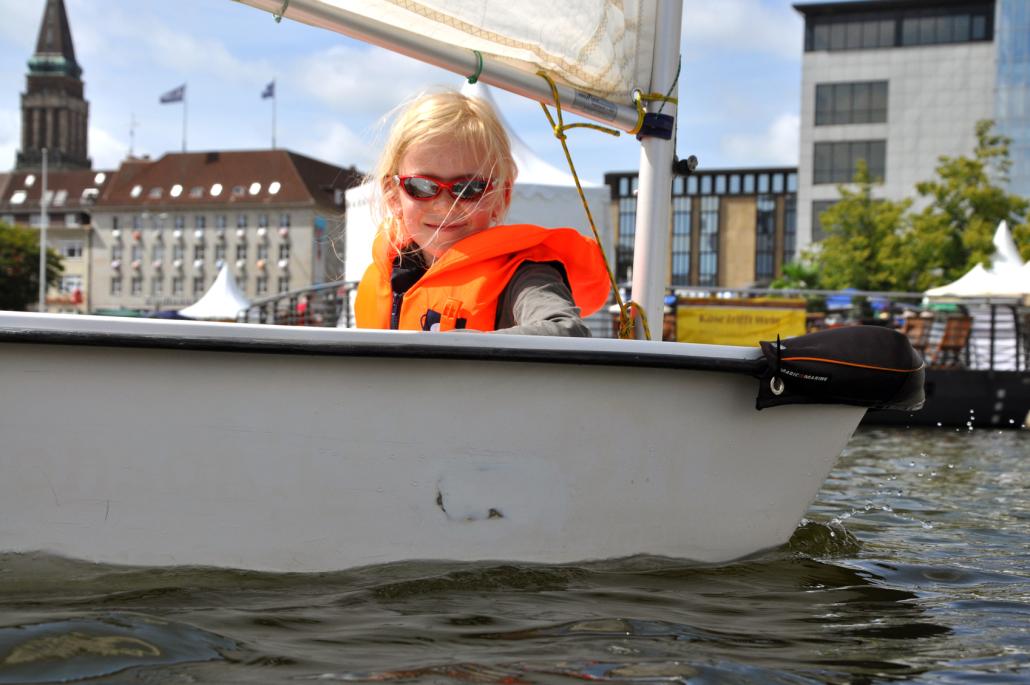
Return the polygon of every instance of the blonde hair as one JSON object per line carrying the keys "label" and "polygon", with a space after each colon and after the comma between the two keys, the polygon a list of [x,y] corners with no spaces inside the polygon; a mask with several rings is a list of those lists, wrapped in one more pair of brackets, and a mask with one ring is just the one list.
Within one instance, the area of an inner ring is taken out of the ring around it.
{"label": "blonde hair", "polygon": [[517,167],[512,154],[509,138],[495,111],[486,101],[449,90],[440,92],[422,94],[401,107],[390,130],[378,162],[366,180],[371,186],[371,207],[374,219],[391,244],[399,250],[408,241],[400,222],[391,212],[390,201],[400,191],[393,181],[403,157],[412,146],[446,140],[475,151],[483,161],[483,166],[477,173],[494,181],[494,192],[503,192],[504,196],[501,217],[507,210],[507,197],[517,175]]}

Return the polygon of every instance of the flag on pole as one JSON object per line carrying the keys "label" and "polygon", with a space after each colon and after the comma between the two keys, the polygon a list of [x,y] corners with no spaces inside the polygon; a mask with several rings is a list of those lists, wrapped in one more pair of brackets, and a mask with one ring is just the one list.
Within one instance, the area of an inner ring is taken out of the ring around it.
{"label": "flag on pole", "polygon": [[268,83],[264,89],[261,94],[261,99],[274,98],[275,96],[275,81],[273,81]]}
{"label": "flag on pole", "polygon": [[185,95],[186,85],[184,84],[172,90],[167,92],[160,96],[160,103],[164,104],[180,102],[184,101]]}

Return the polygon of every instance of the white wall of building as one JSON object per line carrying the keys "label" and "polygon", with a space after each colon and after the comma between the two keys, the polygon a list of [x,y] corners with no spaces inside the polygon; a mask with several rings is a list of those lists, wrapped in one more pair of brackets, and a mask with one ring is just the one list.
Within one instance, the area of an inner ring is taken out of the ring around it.
{"label": "white wall of building", "polygon": [[[995,83],[995,43],[966,43],[960,44],[828,52],[822,51],[805,52],[803,60],[798,205],[798,242],[801,249],[811,242],[813,225],[812,202],[820,200],[835,200],[840,197],[836,184],[813,184],[815,142],[886,139],[885,183],[875,194],[887,199],[916,198],[915,183],[932,178],[940,155],[970,155],[975,147],[975,122],[993,116]],[[815,100],[817,83],[888,80],[888,110],[886,123],[815,126]]]}

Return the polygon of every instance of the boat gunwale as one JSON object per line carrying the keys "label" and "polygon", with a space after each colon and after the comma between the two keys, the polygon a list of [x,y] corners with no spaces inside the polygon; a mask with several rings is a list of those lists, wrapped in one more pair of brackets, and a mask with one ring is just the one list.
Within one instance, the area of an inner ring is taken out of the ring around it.
{"label": "boat gunwale", "polygon": [[349,357],[440,359],[471,361],[516,362],[679,369],[735,373],[760,376],[766,364],[764,357],[745,358],[608,350],[536,348],[519,348],[500,345],[453,345],[427,344],[414,341],[399,341],[385,344],[380,340],[358,341],[282,340],[242,337],[226,338],[206,336],[188,336],[14,328],[0,327],[0,343],[21,343],[95,347],[165,349],[172,350]]}

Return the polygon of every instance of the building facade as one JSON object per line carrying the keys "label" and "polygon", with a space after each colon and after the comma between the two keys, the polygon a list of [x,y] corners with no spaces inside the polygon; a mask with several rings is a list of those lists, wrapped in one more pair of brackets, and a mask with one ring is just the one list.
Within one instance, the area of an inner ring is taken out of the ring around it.
{"label": "building facade", "polygon": [[196,301],[210,287],[220,270],[227,265],[244,294],[252,299],[339,278],[342,271],[343,192],[359,181],[361,174],[284,150],[170,153],[157,160],[128,160],[115,174],[93,209],[90,261],[94,285],[89,300],[91,311],[179,309]]}
{"label": "building facade", "polygon": [[[731,169],[698,171],[688,177],[676,176],[673,181],[668,270],[668,286],[717,286],[736,288],[765,286],[782,273],[782,267],[796,251],[797,201],[798,174],[796,168],[764,168],[760,169]],[[613,224],[616,228],[615,276],[619,283],[630,282],[636,231],[637,172],[606,173],[605,181],[612,191]]]}
{"label": "building facade", "polygon": [[[91,217],[96,203],[112,178],[113,172],[85,170],[48,171],[46,196],[48,209],[47,246],[62,256],[64,271],[57,287],[49,289],[46,295],[47,311],[62,313],[88,313],[93,274],[90,262],[93,235],[90,229]],[[40,171],[16,170],[8,175],[6,184],[0,186],[0,222],[40,229],[42,219],[43,177]]]}
{"label": "building facade", "polygon": [[940,155],[970,155],[975,147],[975,124],[981,119],[994,119],[998,130],[1012,137],[1013,172],[1009,183],[1010,191],[1030,196],[1027,119],[1030,115],[1030,14],[1025,0],[867,0],[860,2],[825,2],[794,5],[805,18],[798,194],[798,234],[800,247],[824,237],[819,216],[840,197],[836,185],[852,181],[857,161],[864,159],[873,177],[882,181],[875,194],[888,199],[915,198],[917,182],[932,179]]}

